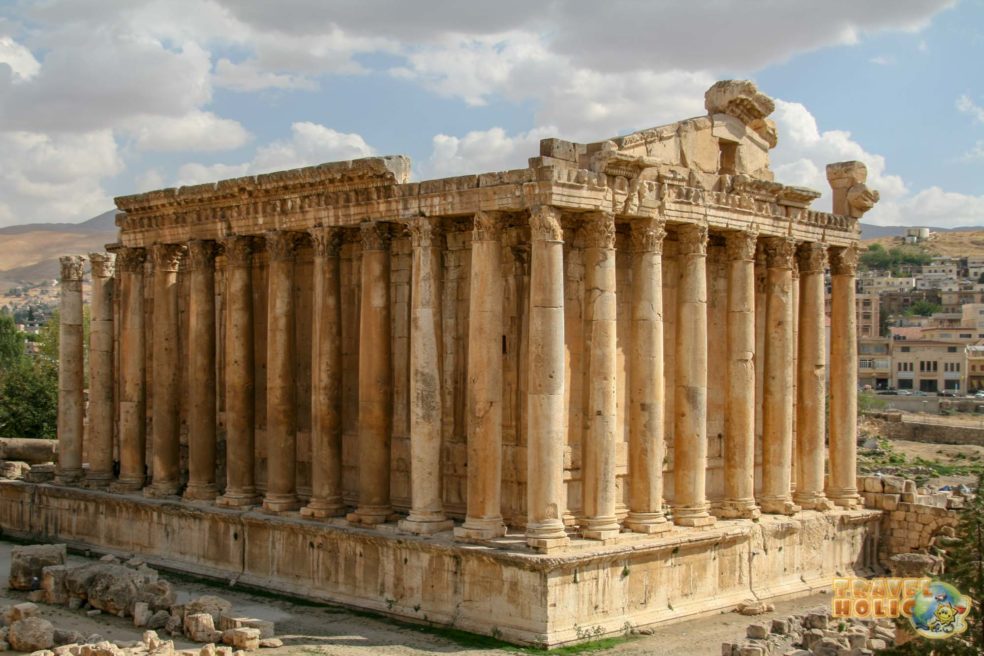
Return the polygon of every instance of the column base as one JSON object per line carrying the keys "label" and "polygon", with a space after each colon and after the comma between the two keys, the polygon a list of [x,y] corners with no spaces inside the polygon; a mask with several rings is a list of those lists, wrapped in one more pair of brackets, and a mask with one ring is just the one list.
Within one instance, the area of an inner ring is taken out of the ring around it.
{"label": "column base", "polygon": [[299,510],[300,506],[299,500],[295,494],[267,493],[262,502],[261,508],[265,512],[276,514]]}
{"label": "column base", "polygon": [[217,487],[211,483],[189,483],[184,491],[182,499],[190,501],[214,501],[217,495]]}
{"label": "column base", "polygon": [[453,520],[445,518],[416,518],[412,512],[409,517],[399,521],[398,528],[403,531],[420,535],[431,535],[445,531],[451,530],[454,526]]}
{"label": "column base", "polygon": [[570,543],[570,539],[567,535],[563,522],[557,518],[544,523],[535,524],[527,523],[526,537],[527,545],[541,553],[552,553],[566,549]]}
{"label": "column base", "polygon": [[767,497],[760,499],[760,506],[763,513],[769,514],[792,515],[800,511],[801,507],[797,505],[788,497]]}
{"label": "column base", "polygon": [[754,499],[740,499],[736,500],[723,500],[713,511],[715,516],[722,519],[755,519],[761,517],[761,511],[755,503]]}
{"label": "column base", "polygon": [[254,489],[249,488],[241,490],[227,490],[225,494],[215,499],[215,504],[220,507],[235,508],[241,509],[250,507],[259,503],[259,499]]}
{"label": "column base", "polygon": [[832,503],[839,507],[847,509],[860,508],[863,504],[860,496],[856,490],[845,490],[836,492],[828,492],[827,497]]}
{"label": "column base", "polygon": [[709,514],[707,504],[694,507],[692,506],[682,506],[674,507],[672,513],[674,525],[697,528],[712,526],[716,523],[716,518]]}
{"label": "column base", "polygon": [[112,483],[113,479],[112,472],[92,472],[91,470],[85,475],[84,484],[88,487],[98,489],[103,489],[108,487]]}
{"label": "column base", "polygon": [[56,472],[54,482],[59,485],[74,486],[79,484],[83,478],[83,471],[80,467],[79,469],[65,470]]}
{"label": "column base", "polygon": [[163,498],[177,495],[180,484],[175,481],[164,481],[166,482],[154,483],[149,486],[143,488],[143,496],[150,498]]}
{"label": "column base", "polygon": [[144,479],[142,478],[131,478],[125,479],[121,478],[114,482],[109,487],[109,491],[116,493],[121,493],[125,494],[138,492],[141,491],[144,486]]}
{"label": "column base", "polygon": [[672,524],[668,520],[663,512],[653,512],[649,513],[639,512],[638,513],[630,511],[625,521],[625,526],[636,533],[653,535],[668,531],[672,528]]}
{"label": "column base", "polygon": [[828,511],[833,509],[834,505],[825,495],[821,493],[799,496],[794,493],[793,497],[793,501],[802,508],[817,511]]}
{"label": "column base", "polygon": [[374,526],[385,523],[395,518],[391,508],[388,506],[367,506],[357,508],[355,512],[346,515],[346,520],[355,525]]}
{"label": "column base", "polygon": [[489,518],[473,518],[467,517],[462,526],[455,527],[453,531],[455,539],[460,541],[483,540],[488,540],[504,536],[506,533],[506,528],[501,517]]}
{"label": "column base", "polygon": [[598,540],[607,542],[616,539],[620,533],[620,527],[615,516],[603,517],[584,518],[581,523],[580,532],[581,537],[585,539]]}
{"label": "column base", "polygon": [[333,517],[344,516],[346,507],[339,496],[332,499],[312,498],[307,505],[300,509],[300,513],[302,517],[317,519],[323,519]]}

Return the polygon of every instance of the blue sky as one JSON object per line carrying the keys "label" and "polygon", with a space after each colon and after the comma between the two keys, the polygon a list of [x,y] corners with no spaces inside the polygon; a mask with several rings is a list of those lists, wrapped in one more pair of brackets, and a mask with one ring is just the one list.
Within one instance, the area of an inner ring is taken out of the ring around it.
{"label": "blue sky", "polygon": [[[882,201],[865,219],[885,224],[984,225],[984,0],[827,0],[669,2],[664,0],[458,2],[454,0],[279,0],[0,0],[0,225],[52,220],[81,221],[110,208],[115,195],[373,154],[410,154],[417,179],[524,166],[543,136],[590,141],[703,113],[703,91],[718,78],[750,78],[775,100],[780,142],[771,159],[779,181],[827,190],[822,169],[827,162],[859,158],[869,165],[869,185],[882,191]],[[826,210],[826,196],[814,205]]]}

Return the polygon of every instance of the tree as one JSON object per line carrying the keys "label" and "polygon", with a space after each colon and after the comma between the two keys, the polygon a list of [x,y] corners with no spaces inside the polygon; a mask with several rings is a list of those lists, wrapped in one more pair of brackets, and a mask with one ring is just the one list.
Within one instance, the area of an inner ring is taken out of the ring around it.
{"label": "tree", "polygon": [[905,311],[906,316],[913,316],[915,315],[927,317],[942,310],[941,306],[926,300],[919,300],[913,303]]}
{"label": "tree", "polygon": [[57,361],[52,362],[42,358],[35,359],[24,357],[13,366],[0,374],[0,436],[11,437],[56,438],[57,428],[58,381]]}
{"label": "tree", "polygon": [[6,313],[0,314],[0,371],[4,371],[8,369],[25,357],[25,340],[23,335],[17,329],[13,317]]}

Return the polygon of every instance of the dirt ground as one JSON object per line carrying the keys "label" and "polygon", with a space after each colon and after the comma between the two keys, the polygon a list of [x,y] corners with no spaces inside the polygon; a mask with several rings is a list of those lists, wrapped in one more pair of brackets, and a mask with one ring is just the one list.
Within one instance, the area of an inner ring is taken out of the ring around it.
{"label": "dirt ground", "polygon": [[[262,656],[284,656],[288,654],[303,654],[333,656],[400,656],[420,654],[453,654],[457,656],[476,656],[484,654],[508,654],[533,651],[508,647],[482,648],[466,637],[460,639],[410,625],[347,611],[341,608],[254,594],[244,590],[196,579],[180,578],[163,573],[176,586],[179,603],[203,594],[217,595],[229,600],[237,613],[275,622],[277,635],[285,642],[283,648],[261,650]],[[722,613],[657,628],[653,635],[635,637],[595,653],[613,656],[640,656],[644,654],[658,654],[666,656],[718,656],[722,642],[739,640],[750,623],[769,620],[829,604],[829,597],[822,593],[778,603],[776,612],[754,617],[747,617],[732,613]],[[42,614],[58,628],[76,630],[88,636],[95,633],[111,641],[131,641],[140,639],[143,629],[134,627],[131,621],[107,615],[87,616],[82,610],[72,611],[62,607],[42,605]],[[0,541],[0,577],[5,583],[13,544]],[[0,606],[26,600],[26,594],[4,588],[0,589]],[[196,645],[181,639],[175,641],[176,648],[188,648]],[[83,556],[71,555],[69,561],[79,563],[87,561]]]}

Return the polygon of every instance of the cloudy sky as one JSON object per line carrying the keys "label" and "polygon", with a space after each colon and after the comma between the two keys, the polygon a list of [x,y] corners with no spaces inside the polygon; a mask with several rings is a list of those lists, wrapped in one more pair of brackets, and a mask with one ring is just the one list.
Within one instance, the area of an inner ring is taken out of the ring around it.
{"label": "cloudy sky", "polygon": [[718,78],[750,78],[776,100],[780,139],[772,164],[780,181],[826,190],[825,163],[858,158],[869,165],[869,185],[881,191],[883,201],[865,219],[881,224],[984,225],[984,0],[592,0],[328,0],[0,0],[0,225],[39,221],[80,221],[111,208],[113,195],[376,154],[410,154],[417,179],[524,166],[544,136],[591,141],[704,113],[703,91]]}

